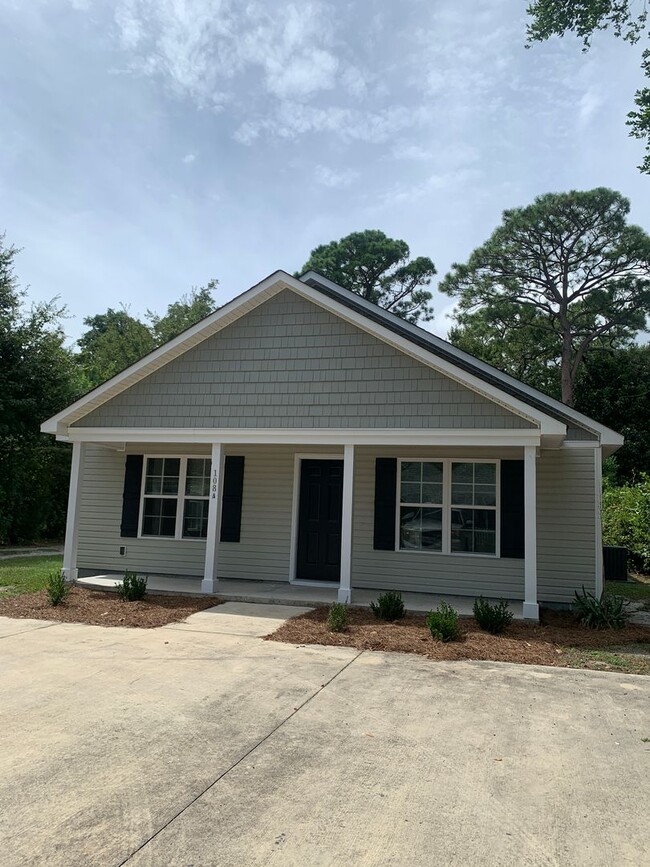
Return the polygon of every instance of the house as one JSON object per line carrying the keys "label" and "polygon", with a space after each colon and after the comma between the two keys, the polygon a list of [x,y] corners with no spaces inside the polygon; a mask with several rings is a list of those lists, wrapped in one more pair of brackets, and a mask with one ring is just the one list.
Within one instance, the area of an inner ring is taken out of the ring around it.
{"label": "house", "polygon": [[297,279],[280,270],[43,423],[42,430],[74,445],[63,569],[68,579],[128,569],[147,574],[202,577],[202,592],[217,592],[219,578],[267,580],[337,586],[340,601],[350,601],[358,587],[523,600],[523,616],[537,619],[539,602],[568,604],[581,586],[598,594],[602,591],[600,504],[602,459],[623,445],[622,437],[597,422],[502,373],[311,271]]}

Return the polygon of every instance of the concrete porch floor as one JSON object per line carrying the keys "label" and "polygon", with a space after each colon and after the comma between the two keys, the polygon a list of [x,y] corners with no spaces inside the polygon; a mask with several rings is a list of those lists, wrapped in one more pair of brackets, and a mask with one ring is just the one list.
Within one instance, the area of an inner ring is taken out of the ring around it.
{"label": "concrete porch floor", "polygon": [[[316,607],[324,604],[328,605],[337,600],[337,588],[258,580],[232,579],[219,579],[215,595],[226,600],[242,602],[263,602],[269,604]],[[471,615],[474,598],[466,596],[445,595],[403,592],[402,596],[407,610],[416,613],[427,612],[437,607],[443,599],[451,605],[463,616]],[[186,594],[201,596],[201,579],[154,576],[148,578],[148,590],[157,593]],[[120,581],[121,576],[104,574],[76,579],[79,586],[99,590],[113,590]],[[352,605],[364,607],[377,598],[381,590],[358,589],[352,588]],[[521,600],[508,600],[515,619],[523,619]]]}

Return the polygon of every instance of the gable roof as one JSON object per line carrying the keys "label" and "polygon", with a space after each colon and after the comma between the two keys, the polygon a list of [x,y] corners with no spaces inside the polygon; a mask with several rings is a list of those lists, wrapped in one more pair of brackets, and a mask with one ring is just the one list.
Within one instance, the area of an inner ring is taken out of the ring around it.
{"label": "gable roof", "polygon": [[592,433],[610,450],[620,447],[624,441],[620,435],[582,414],[507,375],[419,327],[411,324],[310,270],[298,279],[279,269],[219,309],[82,397],[43,423],[41,431],[65,436],[67,427],[204,340],[220,331],[279,292],[289,289],[347,320],[517,414],[539,424],[541,432],[557,436],[566,433],[566,425],[577,425]]}

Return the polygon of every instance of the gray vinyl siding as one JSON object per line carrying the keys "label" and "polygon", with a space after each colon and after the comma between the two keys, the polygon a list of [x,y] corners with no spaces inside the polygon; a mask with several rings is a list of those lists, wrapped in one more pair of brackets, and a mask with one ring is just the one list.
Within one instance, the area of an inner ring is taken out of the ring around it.
{"label": "gray vinyl siding", "polygon": [[572,602],[574,591],[583,586],[592,593],[595,589],[596,519],[595,473],[595,456],[601,454],[592,447],[542,452],[538,467],[538,594],[541,601]]}
{"label": "gray vinyl siding", "polygon": [[463,428],[531,429],[535,425],[436,371],[287,289],[78,421],[76,425],[84,427],[227,428]]}
{"label": "gray vinyl siding", "polygon": [[[376,456],[407,457],[495,457],[494,450],[430,449],[396,449],[359,448],[357,452],[355,482],[353,566],[353,585],[359,587],[463,595],[479,595],[524,599],[524,560],[414,551],[374,551],[373,546],[374,469]],[[543,450],[538,460],[537,473],[538,545],[538,599],[542,602],[570,603],[575,591],[583,585],[593,592],[595,585],[595,501],[594,448],[587,447],[562,450]],[[523,459],[521,448],[498,451],[499,458]]]}
{"label": "gray vinyl siding", "polygon": [[[202,575],[205,558],[205,545],[204,541],[188,540],[181,541],[153,538],[120,538],[120,531],[126,454],[95,446],[86,445],[83,465],[79,511],[78,568],[92,571],[96,574],[105,571],[122,571],[128,569],[146,574],[174,574],[192,576]],[[156,446],[150,454],[169,454],[180,453],[176,448]],[[201,453],[199,449],[184,448],[181,454]],[[127,556],[120,556],[119,548],[123,545],[127,547]]]}
{"label": "gray vinyl siding", "polygon": [[[203,576],[206,542],[199,540],[120,538],[120,530],[125,461],[125,454],[87,445],[82,475],[77,568],[96,573],[132,570],[149,574],[189,576]],[[289,569],[294,465],[294,453],[329,453],[328,447],[250,446],[228,448],[227,454],[245,455],[240,543],[220,543],[217,548],[220,577],[289,581]],[[204,447],[163,447],[130,447],[130,453],[155,454],[210,454]],[[342,449],[331,449],[332,457],[342,457]],[[119,547],[127,546],[127,556],[120,556]]]}
{"label": "gray vinyl siding", "polygon": [[[375,458],[379,456],[402,458],[414,457],[431,458],[439,457],[480,458],[496,458],[495,452],[489,449],[413,448],[358,448],[356,458],[353,538],[353,586],[361,588],[393,589],[418,592],[455,595],[483,595],[489,597],[523,598],[523,560],[502,559],[491,557],[418,551],[375,551],[373,547]],[[522,449],[502,449],[497,455],[501,458],[522,459]]]}
{"label": "gray vinyl siding", "polygon": [[[411,551],[374,551],[373,546],[374,470],[376,457],[424,457],[495,458],[493,449],[357,447],[355,454],[352,580],[353,587],[495,597],[523,599],[523,560]],[[542,451],[538,463],[538,596],[541,601],[571,603],[574,591],[582,586],[594,590],[595,538],[594,448]],[[120,538],[120,530],[125,454],[87,445],[82,473],[77,566],[87,572],[119,572],[127,568],[146,574],[202,576],[205,553],[204,541]],[[226,453],[245,455],[241,542],[218,544],[219,576],[226,578],[289,581],[289,572],[295,453],[315,453],[343,457],[341,448],[290,446],[229,446]],[[208,453],[205,447],[130,447],[131,452],[155,454]],[[522,449],[499,449],[500,459],[522,459]],[[127,545],[127,556],[119,556],[119,545]]]}

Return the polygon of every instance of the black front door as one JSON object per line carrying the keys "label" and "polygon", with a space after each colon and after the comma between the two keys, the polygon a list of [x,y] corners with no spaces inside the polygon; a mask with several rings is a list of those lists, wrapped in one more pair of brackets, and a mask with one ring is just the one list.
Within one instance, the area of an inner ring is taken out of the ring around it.
{"label": "black front door", "polygon": [[343,461],[306,459],[301,461],[301,475],[300,480],[296,579],[339,582],[340,578],[342,497]]}

